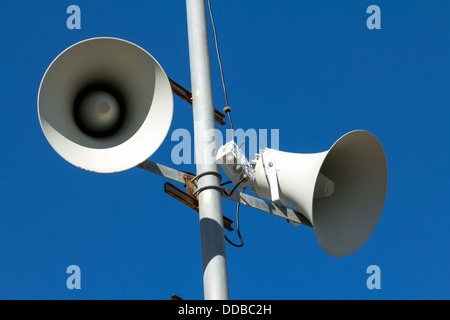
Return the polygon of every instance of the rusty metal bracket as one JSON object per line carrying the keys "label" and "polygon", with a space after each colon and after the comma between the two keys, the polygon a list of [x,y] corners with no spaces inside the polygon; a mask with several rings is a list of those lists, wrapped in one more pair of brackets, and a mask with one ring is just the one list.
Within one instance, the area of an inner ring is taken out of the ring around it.
{"label": "rusty metal bracket", "polygon": [[[169,78],[169,80],[172,90],[173,93],[188,103],[192,105],[192,95],[191,91],[190,91],[179,84],[172,79]],[[225,115],[216,109],[214,109],[215,115],[215,121],[221,125],[225,125],[225,123],[223,120],[225,117]]]}
{"label": "rusty metal bracket", "polygon": [[173,93],[182,99],[190,104],[192,104],[192,94],[190,91],[183,87],[172,79],[169,78],[169,80],[172,90]]}
{"label": "rusty metal bracket", "polygon": [[195,184],[193,180],[194,178],[195,177],[187,173],[183,175],[183,180],[184,180],[187,193],[189,195],[197,199],[198,199],[198,195],[196,192],[197,188],[198,188],[196,184]]}
{"label": "rusty metal bracket", "polygon": [[167,182],[165,183],[164,184],[164,192],[168,194],[177,200],[194,210],[198,212],[199,210],[198,199],[195,198],[168,182]]}
{"label": "rusty metal bracket", "polygon": [[[182,203],[191,208],[197,212],[199,212],[198,200],[195,196],[188,194],[191,192],[190,188],[186,186],[188,190],[188,193],[185,192],[168,182],[164,183],[164,192],[171,196]],[[229,231],[233,231],[232,225],[233,221],[227,217],[223,216],[223,220],[224,228]],[[190,175],[185,175],[187,180]]]}

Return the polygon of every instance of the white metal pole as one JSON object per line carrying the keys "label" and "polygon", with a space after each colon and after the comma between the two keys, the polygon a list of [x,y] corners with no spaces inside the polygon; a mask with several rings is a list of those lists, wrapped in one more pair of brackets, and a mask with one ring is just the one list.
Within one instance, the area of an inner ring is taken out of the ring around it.
{"label": "white metal pole", "polygon": [[229,294],[224,233],[223,225],[222,204],[220,186],[219,169],[215,161],[215,157],[217,145],[215,130],[214,110],[211,77],[209,50],[206,19],[205,0],[186,0],[189,48],[194,127],[196,166],[197,170],[199,194],[199,214],[202,252],[203,270],[204,296],[205,300],[229,300]]}

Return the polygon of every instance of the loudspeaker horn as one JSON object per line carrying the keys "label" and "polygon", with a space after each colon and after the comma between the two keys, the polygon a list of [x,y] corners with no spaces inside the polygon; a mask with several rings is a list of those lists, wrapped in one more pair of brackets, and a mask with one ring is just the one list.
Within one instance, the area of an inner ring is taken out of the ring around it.
{"label": "loudspeaker horn", "polygon": [[103,37],[87,39],[72,45],[57,56],[47,69],[40,84],[37,103],[39,120],[45,137],[56,152],[69,163],[85,170],[102,173],[112,173],[129,169],[148,159],[161,145],[170,129],[173,113],[173,98],[169,80],[159,63],[146,51],[133,43],[118,38]]}
{"label": "loudspeaker horn", "polygon": [[[387,188],[387,164],[384,150],[376,137],[367,131],[357,130],[348,133],[335,142],[328,151],[308,154],[292,153],[269,149],[262,150],[257,156],[255,168],[255,179],[252,191],[256,195],[290,207],[302,214],[310,221],[313,226],[316,237],[323,250],[330,255],[336,257],[344,257],[358,250],[368,239],[374,230],[378,222],[384,205]],[[276,172],[275,183],[270,173],[271,168]],[[280,199],[273,199],[274,193]],[[278,188],[275,193],[273,188]]]}

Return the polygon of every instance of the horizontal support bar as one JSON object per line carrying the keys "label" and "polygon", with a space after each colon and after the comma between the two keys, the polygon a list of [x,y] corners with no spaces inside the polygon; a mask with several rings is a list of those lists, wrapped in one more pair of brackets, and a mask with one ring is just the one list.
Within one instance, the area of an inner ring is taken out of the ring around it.
{"label": "horizontal support bar", "polygon": [[181,202],[197,212],[199,212],[198,199],[195,198],[191,196],[175,186],[168,182],[167,181],[164,185],[164,192],[168,194],[177,200]]}
{"label": "horizontal support bar", "polygon": [[232,196],[227,196],[232,190],[224,187],[225,191],[227,191],[222,193],[223,197],[232,201],[241,203],[241,204],[257,209],[274,215],[288,220],[295,225],[302,224],[306,226],[312,227],[312,226],[308,219],[301,214],[293,210],[286,207],[277,206],[272,203],[256,197],[245,194],[242,192],[235,192],[230,195]]}
{"label": "horizontal support bar", "polygon": [[[295,225],[302,224],[306,226],[312,227],[312,226],[308,219],[300,213],[286,207],[277,206],[272,203],[256,197],[245,194],[241,192],[233,192],[230,197],[226,195],[231,193],[231,189],[224,187],[225,192],[222,192],[222,197],[235,202],[238,202],[242,204],[274,215],[291,221]],[[186,175],[195,176],[194,174],[177,170],[148,160],[147,160],[136,167],[144,170],[181,183],[186,184]]]}
{"label": "horizontal support bar", "polygon": [[147,160],[142,163],[136,166],[136,167],[144,170],[161,176],[181,183],[185,183],[184,177],[186,174],[194,176],[196,175],[191,173],[181,171],[153,162],[149,160]]}

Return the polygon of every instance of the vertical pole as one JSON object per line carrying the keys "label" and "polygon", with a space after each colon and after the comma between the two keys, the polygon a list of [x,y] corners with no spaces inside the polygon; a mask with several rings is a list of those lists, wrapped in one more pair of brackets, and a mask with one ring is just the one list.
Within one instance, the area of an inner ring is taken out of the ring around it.
{"label": "vertical pole", "polygon": [[210,63],[208,39],[206,19],[205,0],[186,0],[189,48],[191,83],[193,106],[195,154],[199,192],[199,212],[203,269],[204,296],[205,300],[225,300],[229,299],[228,281],[223,223],[222,206],[219,172],[218,166],[215,162],[215,157],[217,145],[216,139]]}

